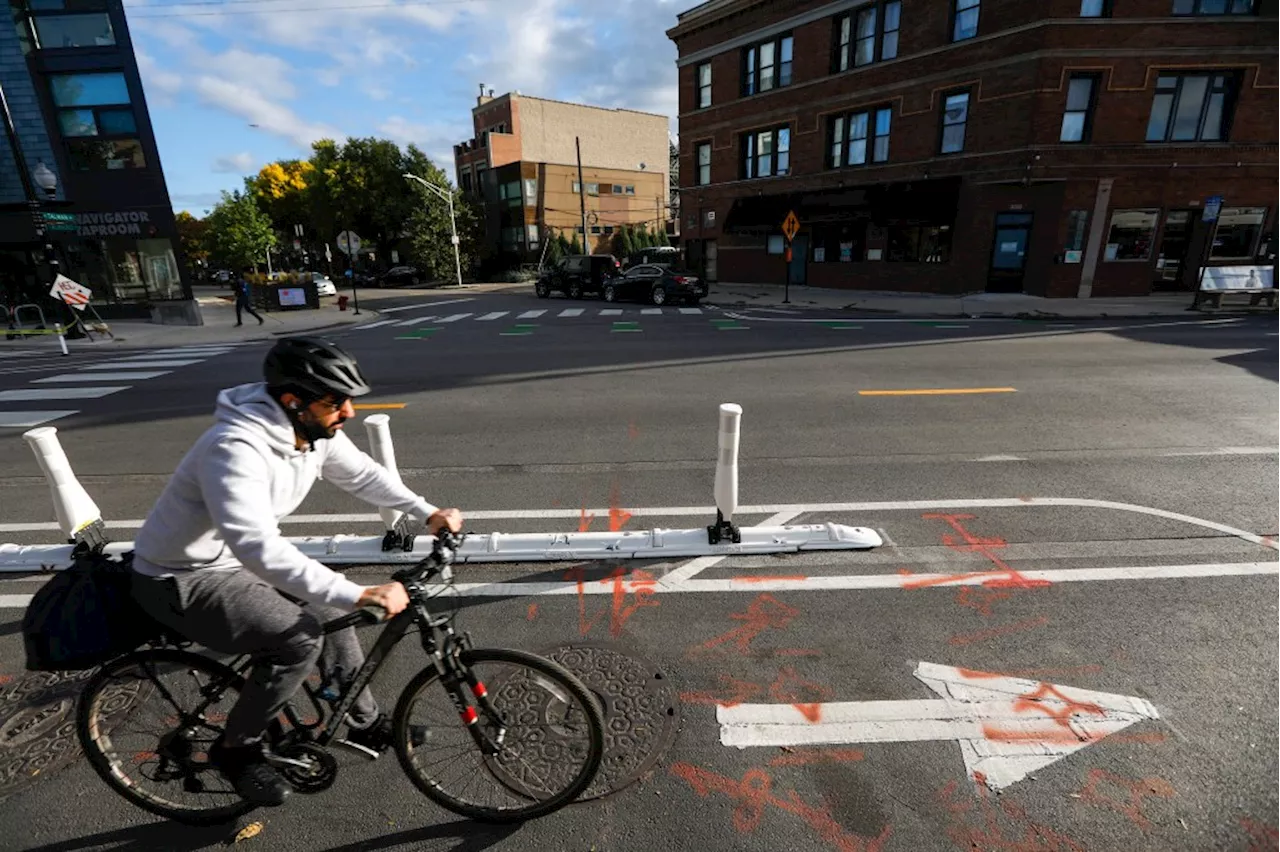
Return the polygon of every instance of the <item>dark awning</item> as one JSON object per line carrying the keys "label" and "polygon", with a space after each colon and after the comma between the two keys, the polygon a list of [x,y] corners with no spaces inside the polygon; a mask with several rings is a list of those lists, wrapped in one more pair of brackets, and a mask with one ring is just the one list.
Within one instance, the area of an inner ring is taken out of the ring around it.
{"label": "dark awning", "polygon": [[906,182],[839,187],[805,192],[742,196],[734,201],[723,227],[726,233],[778,233],[787,213],[794,210],[803,228],[813,224],[862,220],[877,223],[954,224],[962,179],[956,177]]}

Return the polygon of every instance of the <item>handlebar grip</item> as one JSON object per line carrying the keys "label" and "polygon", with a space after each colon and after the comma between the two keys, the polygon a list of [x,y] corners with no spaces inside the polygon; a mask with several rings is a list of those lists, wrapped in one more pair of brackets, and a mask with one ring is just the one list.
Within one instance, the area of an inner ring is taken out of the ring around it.
{"label": "handlebar grip", "polygon": [[376,624],[385,621],[389,618],[389,614],[386,609],[376,604],[367,604],[360,608],[357,613],[363,616],[366,621],[371,624]]}

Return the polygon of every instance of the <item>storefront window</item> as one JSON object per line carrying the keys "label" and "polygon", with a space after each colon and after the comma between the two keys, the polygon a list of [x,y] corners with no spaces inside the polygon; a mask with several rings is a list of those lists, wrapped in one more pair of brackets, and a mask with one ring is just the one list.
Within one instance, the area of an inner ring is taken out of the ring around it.
{"label": "storefront window", "polygon": [[81,239],[78,249],[70,251],[69,264],[76,272],[79,281],[93,291],[93,301],[113,303],[181,299],[183,295],[179,273],[171,241],[167,239],[134,239],[127,237],[109,237],[102,239]]}
{"label": "storefront window", "polygon": [[949,226],[890,225],[888,229],[888,245],[887,260],[901,262],[942,263],[949,262],[951,246],[951,230]]}
{"label": "storefront window", "polygon": [[1105,251],[1105,261],[1146,260],[1150,258],[1155,229],[1159,210],[1141,209],[1118,210],[1113,213]]}
{"label": "storefront window", "polygon": [[80,138],[82,139],[69,139],[67,143],[72,167],[82,171],[96,171],[145,168],[146,164],[140,141],[136,139],[117,139],[109,140]]}
{"label": "storefront window", "polygon": [[116,43],[108,15],[104,13],[91,14],[38,15],[33,18],[41,49],[48,49],[111,46]]}
{"label": "storefront window", "polygon": [[1267,208],[1223,208],[1220,213],[1210,255],[1214,259],[1228,259],[1251,258],[1265,219]]}

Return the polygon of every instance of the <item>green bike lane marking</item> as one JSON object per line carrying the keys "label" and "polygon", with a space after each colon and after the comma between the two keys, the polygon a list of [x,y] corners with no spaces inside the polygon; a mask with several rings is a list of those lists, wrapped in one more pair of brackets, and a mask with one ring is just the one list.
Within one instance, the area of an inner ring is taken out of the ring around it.
{"label": "green bike lane marking", "polygon": [[537,328],[538,324],[523,323],[514,325],[506,331],[500,332],[500,336],[524,336],[533,334],[533,330]]}
{"label": "green bike lane marking", "polygon": [[426,327],[417,329],[405,335],[399,335],[394,339],[401,340],[416,340],[429,339],[436,332],[442,330],[438,327]]}
{"label": "green bike lane marking", "polygon": [[641,332],[640,323],[632,321],[616,321],[612,323],[611,333]]}
{"label": "green bike lane marking", "polygon": [[718,331],[735,330],[749,330],[750,327],[741,325],[738,320],[732,319],[713,319],[709,321]]}

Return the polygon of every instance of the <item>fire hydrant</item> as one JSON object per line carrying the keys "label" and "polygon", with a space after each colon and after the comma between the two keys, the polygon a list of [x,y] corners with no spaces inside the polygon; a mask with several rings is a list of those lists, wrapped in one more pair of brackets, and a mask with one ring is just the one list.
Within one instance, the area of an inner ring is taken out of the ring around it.
{"label": "fire hydrant", "polygon": [[339,296],[337,301],[338,305],[340,311],[346,311],[349,300],[349,296],[344,295]]}

